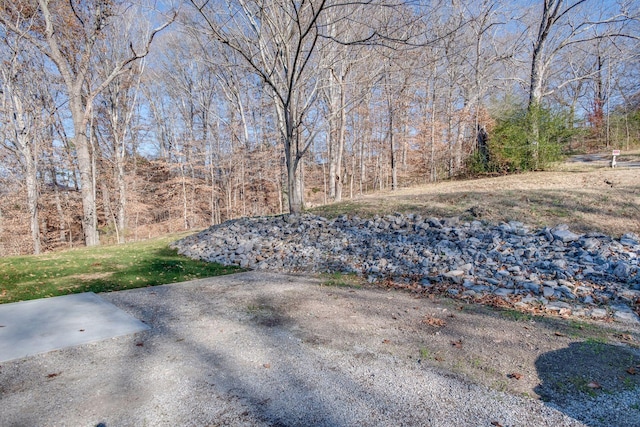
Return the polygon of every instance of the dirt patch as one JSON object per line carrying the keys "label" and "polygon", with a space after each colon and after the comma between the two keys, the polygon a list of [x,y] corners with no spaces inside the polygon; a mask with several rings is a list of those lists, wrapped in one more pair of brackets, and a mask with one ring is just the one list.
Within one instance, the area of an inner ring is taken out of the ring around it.
{"label": "dirt patch", "polygon": [[[323,310],[325,314],[316,314],[317,322],[304,321],[305,329],[314,330],[313,336],[332,336],[331,342],[339,347],[347,344],[350,340],[329,331],[350,331],[349,338],[355,336],[354,325],[360,325],[363,334],[376,337],[375,346],[366,350],[373,353],[384,352],[405,356],[416,363],[444,369],[497,390],[553,401],[578,398],[581,393],[592,397],[599,392],[615,393],[639,386],[640,372],[640,335],[638,330],[630,331],[623,326],[574,319],[536,316],[512,310],[468,304],[456,300],[397,290],[382,291],[375,287],[364,285],[364,289],[347,290],[324,286],[326,297],[302,301],[292,301],[287,310],[297,322],[304,320],[302,312]],[[585,387],[572,387],[579,377],[583,380]],[[592,381],[602,386],[594,389],[586,387]],[[329,313],[326,306],[327,298],[331,301]]]}
{"label": "dirt patch", "polygon": [[361,196],[347,202],[333,204],[313,209],[314,213],[330,216],[346,214],[368,217],[396,212],[407,213],[419,213],[425,216],[445,217],[460,216],[467,220],[479,220],[495,223],[516,220],[535,227],[552,226],[562,223],[569,224],[572,230],[579,232],[597,231],[618,236],[627,232],[640,233],[640,185],[637,178],[639,169],[621,168],[587,167],[582,164],[566,164],[561,166],[559,171],[535,172],[463,181],[449,181]]}

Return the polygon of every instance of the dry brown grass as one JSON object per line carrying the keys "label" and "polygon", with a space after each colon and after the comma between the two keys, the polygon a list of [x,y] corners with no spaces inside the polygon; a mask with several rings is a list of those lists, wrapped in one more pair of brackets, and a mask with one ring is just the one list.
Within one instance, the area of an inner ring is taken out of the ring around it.
{"label": "dry brown grass", "polygon": [[575,232],[597,231],[616,236],[629,232],[640,233],[640,168],[609,168],[603,160],[589,163],[566,162],[549,171],[458,181],[449,181],[367,195],[348,201],[324,206],[314,209],[315,213],[330,216],[345,214],[367,217],[395,212],[410,213],[419,213],[424,216],[446,217],[459,216],[466,220],[476,219],[493,223],[516,220],[537,228],[565,223]]}

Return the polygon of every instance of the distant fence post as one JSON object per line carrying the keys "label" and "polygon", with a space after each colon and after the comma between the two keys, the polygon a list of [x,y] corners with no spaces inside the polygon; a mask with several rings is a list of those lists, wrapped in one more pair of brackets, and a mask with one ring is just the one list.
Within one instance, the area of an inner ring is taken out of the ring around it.
{"label": "distant fence post", "polygon": [[620,155],[620,150],[613,150],[612,153],[612,159],[610,163],[611,168],[615,168],[617,164],[616,159],[616,157]]}

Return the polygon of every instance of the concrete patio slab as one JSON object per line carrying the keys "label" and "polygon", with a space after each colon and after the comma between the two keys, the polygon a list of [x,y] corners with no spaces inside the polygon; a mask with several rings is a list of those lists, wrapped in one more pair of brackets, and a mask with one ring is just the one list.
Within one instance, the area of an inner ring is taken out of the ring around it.
{"label": "concrete patio slab", "polygon": [[93,293],[84,293],[64,296],[12,303],[0,305],[0,362],[7,361],[59,349],[102,340],[146,330],[148,326]]}

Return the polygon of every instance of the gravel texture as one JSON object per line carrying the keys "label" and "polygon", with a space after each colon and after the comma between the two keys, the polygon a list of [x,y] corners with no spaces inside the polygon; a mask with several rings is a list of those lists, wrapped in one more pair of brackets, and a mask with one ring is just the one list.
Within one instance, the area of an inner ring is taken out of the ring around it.
{"label": "gravel texture", "polygon": [[[178,284],[110,293],[101,296],[151,326],[149,331],[5,363],[0,366],[0,425],[5,426],[152,426],[193,426],[216,425],[243,426],[522,426],[638,426],[638,393],[578,397],[565,404],[548,403],[507,393],[468,380],[420,359],[419,347],[450,332],[476,353],[483,346],[495,352],[509,352],[519,340],[508,331],[522,330],[506,320],[461,312],[448,326],[437,330],[421,321],[425,314],[447,309],[428,299],[417,299],[405,292],[323,286],[317,279],[258,272],[251,272]],[[508,382],[506,373],[518,368],[535,384],[545,377],[532,366],[524,366],[517,353],[504,358],[508,365],[498,375]],[[542,327],[533,352],[566,348],[569,338],[547,339]],[[476,333],[486,327],[489,333]]]}

